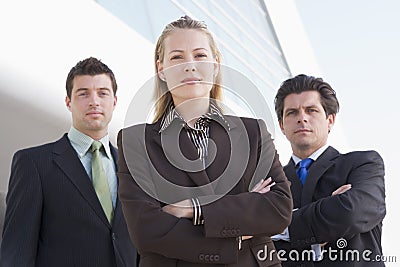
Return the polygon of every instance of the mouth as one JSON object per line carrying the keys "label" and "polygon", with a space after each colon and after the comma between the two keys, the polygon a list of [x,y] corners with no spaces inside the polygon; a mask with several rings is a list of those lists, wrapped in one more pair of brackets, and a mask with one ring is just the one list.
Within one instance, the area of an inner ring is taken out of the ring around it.
{"label": "mouth", "polygon": [[303,128],[299,129],[298,129],[293,133],[308,133],[313,132],[311,130]]}
{"label": "mouth", "polygon": [[91,116],[98,116],[103,115],[103,113],[99,111],[90,111],[86,113],[86,115]]}
{"label": "mouth", "polygon": [[190,77],[192,78],[187,78],[182,81],[182,83],[187,84],[195,84],[201,82],[201,79],[194,77]]}

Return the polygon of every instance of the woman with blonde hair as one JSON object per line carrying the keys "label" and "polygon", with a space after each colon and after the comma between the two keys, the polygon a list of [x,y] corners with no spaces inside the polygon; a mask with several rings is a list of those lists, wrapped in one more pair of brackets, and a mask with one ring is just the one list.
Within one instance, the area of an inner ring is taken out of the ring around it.
{"label": "woman with blonde hair", "polygon": [[225,115],[222,111],[222,96],[220,60],[221,56],[214,39],[204,23],[185,16],[166,26],[158,40],[155,51],[155,117],[153,123],[135,125],[121,130],[118,136],[119,158],[118,164],[119,194],[131,237],[140,254],[140,266],[281,266],[270,237],[283,231],[288,225],[291,219],[292,201],[288,182],[284,174],[271,138],[262,120]]}

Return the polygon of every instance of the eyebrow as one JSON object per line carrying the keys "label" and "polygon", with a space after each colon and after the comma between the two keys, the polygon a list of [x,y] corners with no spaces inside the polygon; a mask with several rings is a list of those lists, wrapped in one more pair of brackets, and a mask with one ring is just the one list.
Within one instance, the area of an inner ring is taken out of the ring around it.
{"label": "eyebrow", "polygon": [[[290,111],[294,110],[298,110],[304,107],[298,108],[296,107],[290,107],[283,110],[285,111],[285,112],[289,110]],[[306,106],[303,108],[307,109],[310,108],[321,108],[317,105],[313,104],[311,105]]]}
{"label": "eyebrow", "polygon": [[[176,52],[182,52],[185,50],[175,49],[171,51],[167,54],[170,54]],[[209,51],[205,48],[199,47],[201,48],[196,48],[192,50],[195,51],[202,50]]]}
{"label": "eyebrow", "polygon": [[[76,89],[75,93],[76,92],[77,93],[81,91],[86,91],[90,89],[88,88],[83,88],[85,87]],[[99,87],[101,88],[96,88],[96,90],[104,90],[111,91],[111,89],[107,87]]]}

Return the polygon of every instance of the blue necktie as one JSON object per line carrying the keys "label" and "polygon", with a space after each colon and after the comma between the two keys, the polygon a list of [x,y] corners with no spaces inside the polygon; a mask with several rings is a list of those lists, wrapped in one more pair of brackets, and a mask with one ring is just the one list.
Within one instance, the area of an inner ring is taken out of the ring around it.
{"label": "blue necktie", "polygon": [[307,159],[302,160],[299,162],[299,166],[297,170],[296,169],[296,174],[297,174],[302,184],[304,185],[306,178],[308,174],[308,169],[311,164],[313,161],[313,159],[309,158],[305,158]]}

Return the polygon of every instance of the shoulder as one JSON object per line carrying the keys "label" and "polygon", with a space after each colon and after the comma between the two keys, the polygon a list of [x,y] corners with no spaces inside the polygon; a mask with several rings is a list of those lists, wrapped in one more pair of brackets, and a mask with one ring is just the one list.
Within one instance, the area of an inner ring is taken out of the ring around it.
{"label": "shoulder", "polygon": [[376,161],[383,162],[383,160],[379,153],[377,151],[371,150],[367,150],[369,151],[352,151],[341,155],[345,161],[350,159],[354,160],[371,161]]}
{"label": "shoulder", "polygon": [[241,123],[247,127],[253,127],[257,128],[261,127],[265,127],[265,123],[264,120],[260,119],[251,118],[247,117],[241,117],[230,115],[224,115],[224,118],[229,122],[227,123],[232,123],[236,125]]}
{"label": "shoulder", "polygon": [[45,159],[50,157],[50,156],[54,150],[54,147],[58,144],[64,141],[64,142],[67,141],[67,137],[63,136],[62,138],[56,141],[36,146],[26,148],[18,150],[14,155],[13,160],[21,160],[25,159],[25,160],[29,159],[32,161],[37,161]]}
{"label": "shoulder", "polygon": [[365,151],[352,151],[347,153],[341,154],[337,157],[336,162],[344,165],[351,165],[354,167],[361,166],[369,164],[375,164],[383,166],[384,164],[383,160],[379,153],[376,151],[372,150],[369,150]]}
{"label": "shoulder", "polygon": [[58,140],[53,142],[47,143],[41,145],[30,147],[18,150],[15,154],[24,155],[29,155],[38,156],[44,153],[50,152],[53,151],[54,148],[56,144],[62,142],[65,137],[62,137],[62,138]]}
{"label": "shoulder", "polygon": [[144,134],[144,131],[147,131],[152,130],[156,132],[156,130],[155,123],[150,124],[146,123],[141,123],[143,124],[138,124],[127,127],[124,128],[119,131],[118,135],[118,139],[120,139],[122,137],[127,135],[128,133],[129,135],[136,134]]}

